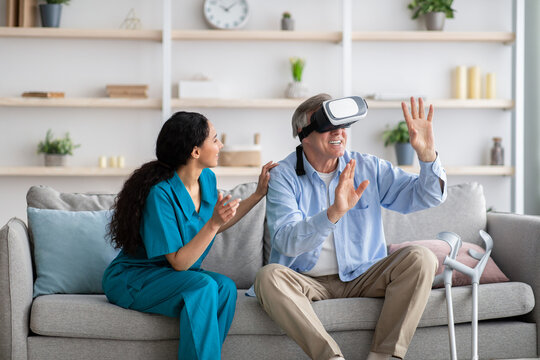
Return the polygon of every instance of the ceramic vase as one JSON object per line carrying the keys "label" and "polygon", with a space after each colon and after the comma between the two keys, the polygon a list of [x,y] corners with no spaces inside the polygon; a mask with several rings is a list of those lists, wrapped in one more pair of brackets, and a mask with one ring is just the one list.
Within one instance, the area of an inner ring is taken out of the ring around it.
{"label": "ceramic vase", "polygon": [[432,12],[424,15],[427,30],[434,31],[443,31],[446,16],[447,15],[443,12]]}
{"label": "ceramic vase", "polygon": [[412,165],[414,157],[414,150],[411,145],[410,143],[396,143],[395,146],[396,155],[397,159],[397,164],[400,165]]}
{"label": "ceramic vase", "polygon": [[285,91],[285,97],[288,98],[303,98],[307,97],[308,93],[308,90],[306,86],[304,86],[302,82],[298,82],[294,81],[289,83]]}
{"label": "ceramic vase", "polygon": [[53,154],[45,154],[45,166],[65,166],[66,160],[67,155]]}
{"label": "ceramic vase", "polygon": [[62,4],[40,4],[40,10],[42,25],[42,27],[59,27],[60,23]]}

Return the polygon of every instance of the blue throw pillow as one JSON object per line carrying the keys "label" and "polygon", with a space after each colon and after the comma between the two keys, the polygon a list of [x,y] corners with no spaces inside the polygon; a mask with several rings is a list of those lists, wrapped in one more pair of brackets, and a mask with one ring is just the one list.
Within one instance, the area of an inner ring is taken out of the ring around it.
{"label": "blue throw pillow", "polygon": [[72,211],[41,209],[28,207],[28,222],[33,236],[34,250],[34,255],[37,278],[34,284],[34,297],[41,295],[58,293],[73,294],[103,293],[101,283],[104,270],[119,252],[113,248],[106,234],[106,228],[112,216],[112,210],[98,211]]}

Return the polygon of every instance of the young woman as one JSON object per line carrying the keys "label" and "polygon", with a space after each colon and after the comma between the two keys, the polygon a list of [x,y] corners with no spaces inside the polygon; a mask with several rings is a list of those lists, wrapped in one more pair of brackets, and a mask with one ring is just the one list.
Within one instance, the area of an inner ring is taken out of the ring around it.
{"label": "young woman", "polygon": [[269,176],[269,170],[277,165],[270,162],[263,167],[255,193],[243,201],[218,194],[215,175],[209,168],[217,165],[219,151],[223,147],[212,124],[202,114],[178,111],[163,126],[157,139],[156,150],[157,160],[142,165],[125,183],[115,202],[114,211],[109,230],[114,247],[122,249],[106,270],[103,279],[103,289],[110,302],[125,308],[180,318],[180,336],[178,356],[182,355],[182,359],[220,359],[221,349],[234,315],[236,299],[236,287],[232,280],[223,275],[201,269],[201,265],[212,245],[215,235],[233,225],[266,195]]}

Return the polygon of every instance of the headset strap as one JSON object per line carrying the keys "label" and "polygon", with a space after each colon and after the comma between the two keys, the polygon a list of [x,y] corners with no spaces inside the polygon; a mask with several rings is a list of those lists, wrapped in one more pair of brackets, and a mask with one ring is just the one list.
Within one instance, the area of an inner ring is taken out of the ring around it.
{"label": "headset strap", "polygon": [[298,145],[296,148],[296,152],[297,160],[295,171],[296,171],[297,176],[301,176],[306,174],[304,167],[303,157],[302,155],[303,151],[303,147],[302,145]]}

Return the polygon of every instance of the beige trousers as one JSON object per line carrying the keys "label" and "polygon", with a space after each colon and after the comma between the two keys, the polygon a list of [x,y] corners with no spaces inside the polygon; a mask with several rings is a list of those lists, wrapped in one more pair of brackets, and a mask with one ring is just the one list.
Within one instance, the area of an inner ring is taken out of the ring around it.
{"label": "beige trousers", "polygon": [[419,246],[409,246],[395,252],[375,264],[359,277],[349,282],[342,282],[337,275],[314,277],[303,275],[285,266],[277,264],[269,264],[260,269],[255,279],[255,290],[258,299],[263,308],[268,314],[312,359],[327,360],[334,356],[343,355],[338,345],[327,332],[313,310],[311,302],[325,299],[357,297],[386,297],[374,333],[371,351],[403,358],[405,354],[419,322],[427,302],[438,263],[436,256],[427,248]]}

